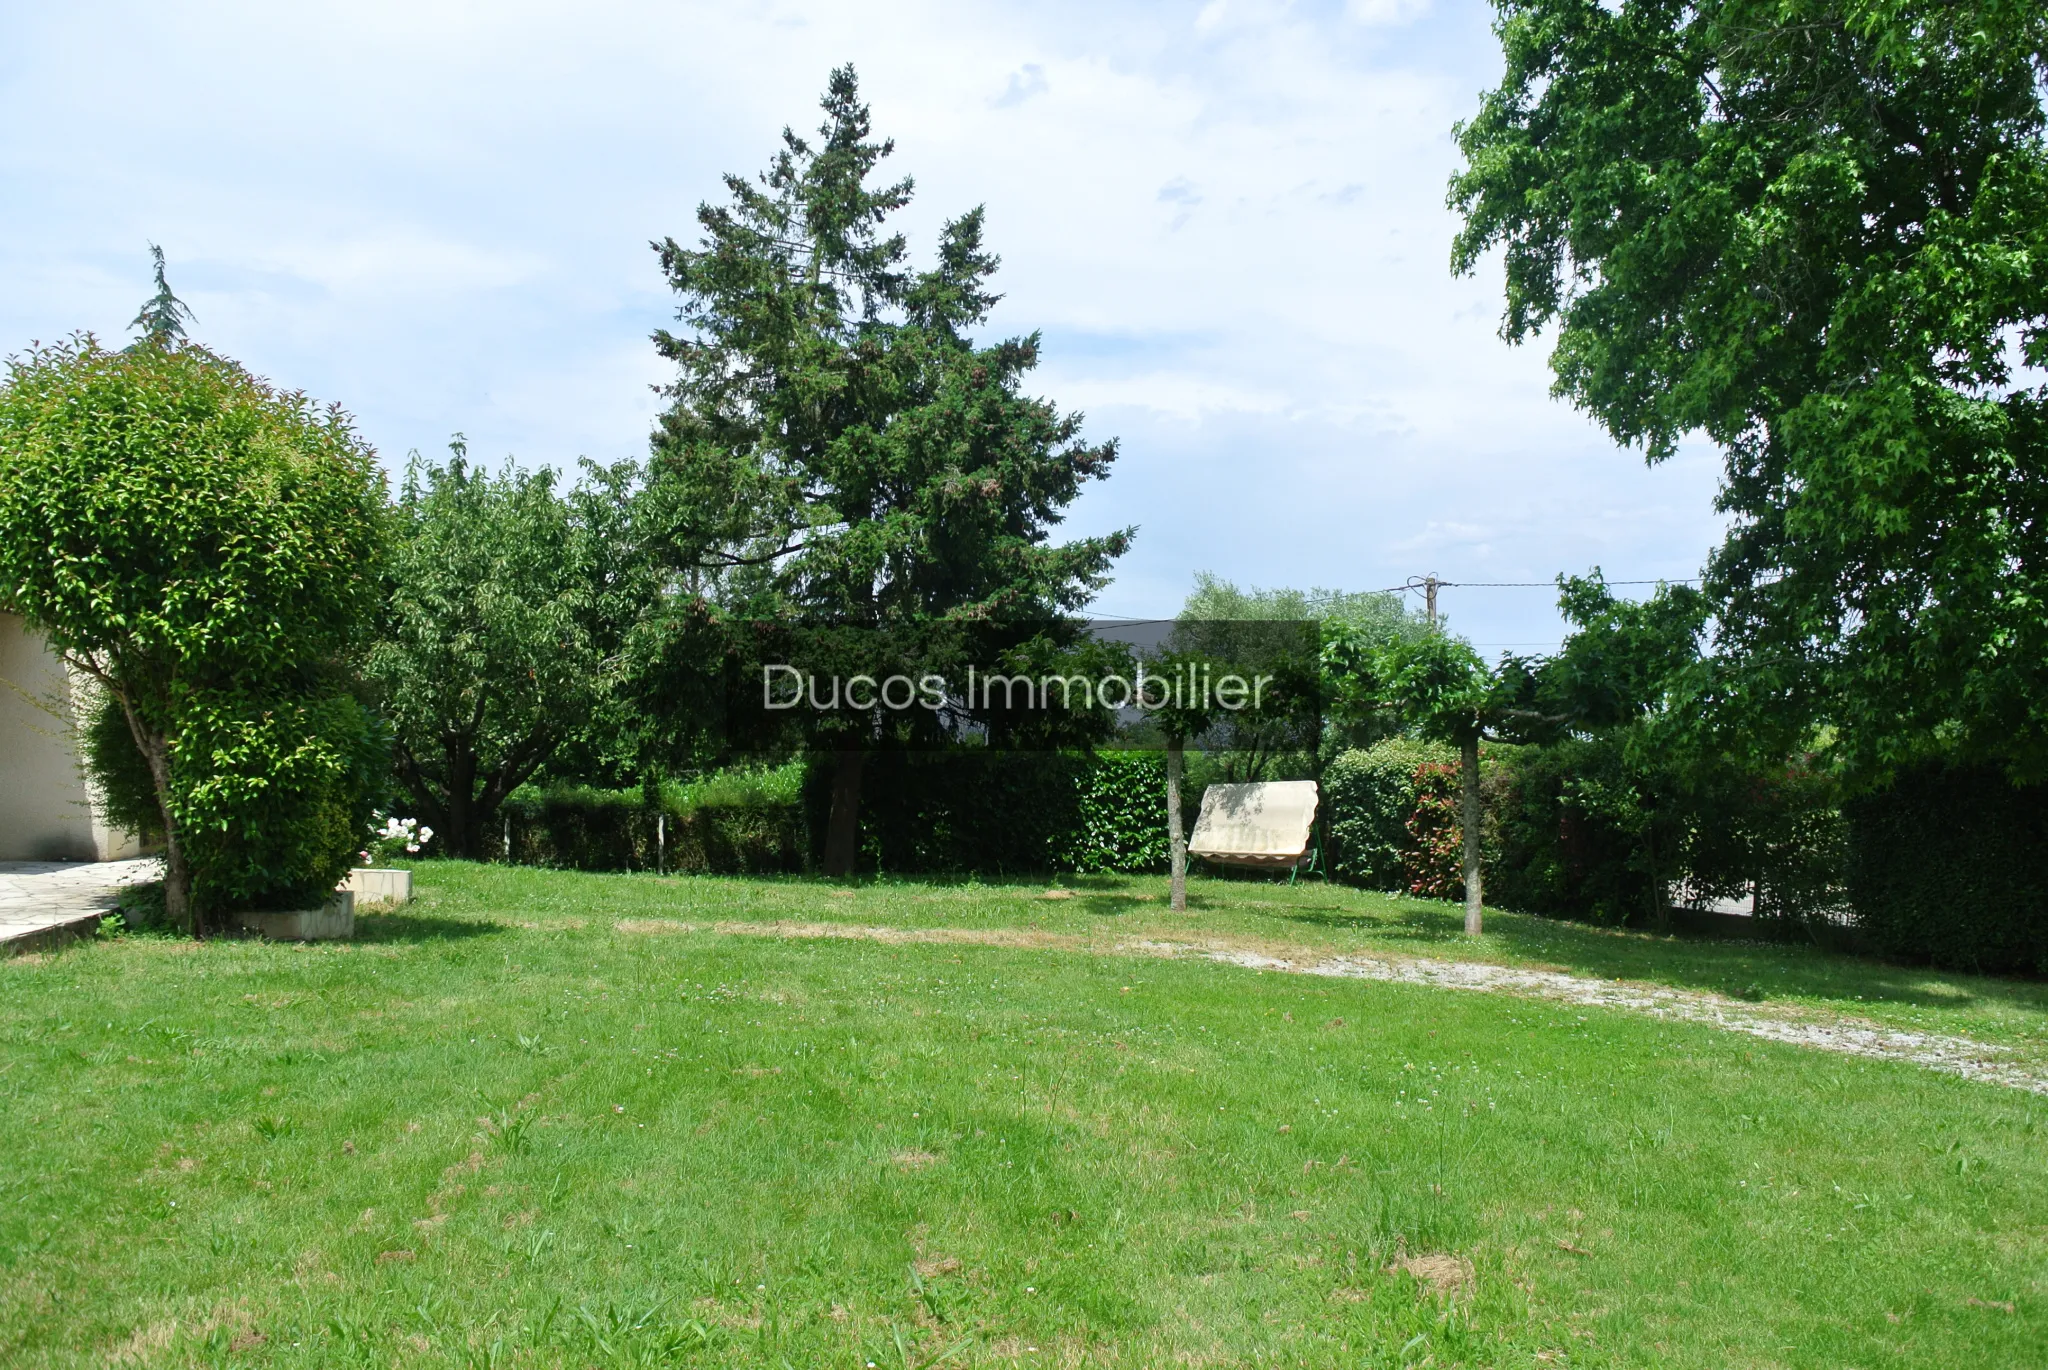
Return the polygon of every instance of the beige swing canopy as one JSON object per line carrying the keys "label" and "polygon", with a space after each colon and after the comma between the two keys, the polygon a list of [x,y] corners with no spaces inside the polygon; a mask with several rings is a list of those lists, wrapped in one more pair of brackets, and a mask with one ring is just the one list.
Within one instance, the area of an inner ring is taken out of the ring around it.
{"label": "beige swing canopy", "polygon": [[1206,788],[1188,850],[1191,855],[1217,863],[1267,869],[1299,868],[1310,856],[1319,791],[1314,781],[1282,781],[1211,785]]}

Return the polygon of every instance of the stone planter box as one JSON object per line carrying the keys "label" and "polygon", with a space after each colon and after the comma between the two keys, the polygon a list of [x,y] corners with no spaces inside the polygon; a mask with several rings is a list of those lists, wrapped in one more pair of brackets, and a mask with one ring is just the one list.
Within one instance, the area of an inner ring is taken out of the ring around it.
{"label": "stone planter box", "polygon": [[241,926],[270,940],[306,941],[321,940],[342,940],[352,937],[355,922],[354,905],[356,896],[351,890],[338,891],[320,908],[279,912],[249,912],[238,915]]}
{"label": "stone planter box", "polygon": [[399,905],[409,903],[412,896],[412,874],[411,870],[366,868],[356,868],[349,872],[338,890],[352,893],[360,902]]}

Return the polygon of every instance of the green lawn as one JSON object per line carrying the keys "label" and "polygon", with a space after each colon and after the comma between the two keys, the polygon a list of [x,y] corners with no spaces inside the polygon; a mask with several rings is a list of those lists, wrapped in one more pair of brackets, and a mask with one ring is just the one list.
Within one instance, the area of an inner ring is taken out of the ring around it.
{"label": "green lawn", "polygon": [[[0,964],[0,1363],[14,1365],[1279,1365],[2038,1366],[2048,1359],[2048,1099],[1900,1065],[1855,1060],[1627,1014],[1492,995],[1258,973],[1210,962],[1105,954],[1119,938],[1215,936],[1313,949],[1467,955],[1757,994],[1791,1012],[1860,1014],[2040,1050],[2048,1009],[2043,987],[1918,973],[1793,950],[1675,943],[1494,915],[1488,937],[1468,948],[1443,907],[1310,886],[1198,882],[1195,909],[1172,916],[1155,880],[1075,882],[1078,898],[1044,900],[1044,887],[890,884],[847,891],[801,882],[585,876],[433,864],[405,914],[366,919],[358,943],[313,948],[133,937]],[[1015,947],[729,936],[704,925],[769,920],[1017,930]]]}

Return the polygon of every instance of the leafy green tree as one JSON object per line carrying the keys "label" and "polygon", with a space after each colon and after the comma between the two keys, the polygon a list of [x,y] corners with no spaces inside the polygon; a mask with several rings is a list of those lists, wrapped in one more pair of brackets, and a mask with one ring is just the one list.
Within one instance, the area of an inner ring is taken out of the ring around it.
{"label": "leafy green tree", "polygon": [[1506,723],[1553,754],[1519,767],[1531,790],[1533,847],[1554,848],[1560,818],[1544,791],[1623,844],[1620,858],[1586,874],[1601,887],[1580,891],[1583,900],[1625,914],[1643,910],[1661,926],[1668,911],[1672,883],[1681,877],[1698,898],[1756,893],[1758,912],[1793,918],[1834,911],[1839,897],[1841,832],[1834,775],[1810,754],[1759,757],[1724,750],[1694,725],[1704,694],[1718,683],[1711,660],[1702,655],[1711,606],[1701,592],[1685,585],[1662,585],[1648,598],[1634,602],[1618,599],[1595,572],[1591,577],[1560,577],[1559,610],[1573,628],[1556,654],[1541,663],[1523,663],[1521,706],[1506,710]]}
{"label": "leafy green tree", "polygon": [[[1130,532],[1054,544],[1050,534],[1085,481],[1107,475],[1116,444],[1083,442],[1081,418],[1023,392],[1040,354],[1037,335],[979,345],[970,335],[998,298],[989,289],[998,259],[983,247],[983,213],[978,207],[944,224],[933,266],[912,270],[904,236],[885,231],[890,216],[909,202],[911,181],[873,182],[892,145],[874,140],[851,67],[832,72],[816,143],[785,130],[782,149],[758,182],[727,176],[728,203],[700,207],[701,246],[687,249],[670,238],[654,246],[680,302],[681,331],[656,334],[657,349],[678,368],[655,439],[647,509],[678,583],[743,613],[881,629],[923,623],[987,625],[990,647],[1006,648],[1005,625],[1032,625],[1079,609],[1101,585]],[[850,872],[857,850],[860,764],[881,720],[845,715],[817,737],[840,753],[825,863],[829,872]]]}
{"label": "leafy green tree", "polygon": [[1531,663],[1509,656],[1490,669],[1469,643],[1438,627],[1432,631],[1377,642],[1341,631],[1326,633],[1321,654],[1330,707],[1341,719],[1394,719],[1402,731],[1459,748],[1460,821],[1466,933],[1476,936],[1483,930],[1483,892],[1480,747],[1483,740],[1519,736],[1545,720],[1537,710],[1536,679]]}
{"label": "leafy green tree", "polygon": [[2041,83],[2048,68],[2048,6],[1990,0],[1495,0],[1507,71],[1457,136],[1468,163],[1450,189],[1464,220],[1453,265],[1469,272],[1496,248],[1506,255],[1505,337],[1518,343],[1554,327],[1556,391],[1659,462],[1690,432],[1705,433],[1726,455],[1720,503],[1731,529],[1708,565],[1705,592],[1715,621],[1714,684],[1698,698],[1768,757],[1803,748],[1831,724],[1851,770],[1870,780],[1932,752],[2000,762],[2018,779],[2048,775],[2048,521],[2042,514],[2048,438],[2048,144]]}
{"label": "leafy green tree", "polygon": [[1285,682],[1282,695],[1291,706],[1236,715],[1224,721],[1224,735],[1209,739],[1233,754],[1223,773],[1230,779],[1259,780],[1279,753],[1299,751],[1318,780],[1327,759],[1344,749],[1372,745],[1398,727],[1386,711],[1335,713],[1322,708],[1336,682],[1305,677],[1319,671],[1317,643],[1280,625],[1313,625],[1323,642],[1341,643],[1344,654],[1353,659],[1371,655],[1398,642],[1417,640],[1431,631],[1425,619],[1407,610],[1398,595],[1325,589],[1247,588],[1202,571],[1176,619],[1175,641],[1183,648],[1275,669]]}
{"label": "leafy green tree", "polygon": [[332,888],[357,844],[378,736],[347,688],[346,665],[374,591],[384,491],[372,454],[340,411],[276,389],[229,361],[161,330],[116,353],[85,335],[11,359],[0,393],[0,600],[40,632],[71,667],[96,681],[119,712],[149,773],[164,844],[167,915],[198,936],[212,913],[241,904],[314,897]]}
{"label": "leafy green tree", "polygon": [[1503,702],[1503,679],[1491,672],[1469,644],[1444,632],[1392,644],[1379,655],[1384,690],[1424,739],[1456,745],[1460,752],[1460,817],[1466,934],[1476,936],[1483,930],[1482,826],[1479,747],[1490,727],[1499,725]]}
{"label": "leafy green tree", "polygon": [[[1591,577],[1559,577],[1559,611],[1573,628],[1552,658],[1523,666],[1522,695],[1526,708],[1510,712],[1523,740],[1557,749],[1571,772],[1563,787],[1569,803],[1629,843],[1621,874],[1634,878],[1652,921],[1665,924],[1672,878],[1688,868],[1685,856],[1703,811],[1723,833],[1742,821],[1726,801],[1731,790],[1746,790],[1743,774],[1703,741],[1694,727],[1695,696],[1705,665],[1700,652],[1709,610],[1704,595],[1687,585],[1660,585],[1648,599],[1632,602],[1615,598],[1597,571]],[[1625,910],[1630,901],[1606,888],[1601,899]]]}
{"label": "leafy green tree", "polygon": [[505,797],[551,760],[566,738],[610,707],[623,679],[627,639],[655,594],[655,583],[632,520],[636,464],[583,465],[583,479],[562,493],[551,469],[523,470],[510,462],[496,475],[470,464],[459,436],[445,465],[410,462],[394,511],[384,599],[366,669],[394,726],[396,774],[422,816],[457,856],[487,855],[488,829]]}

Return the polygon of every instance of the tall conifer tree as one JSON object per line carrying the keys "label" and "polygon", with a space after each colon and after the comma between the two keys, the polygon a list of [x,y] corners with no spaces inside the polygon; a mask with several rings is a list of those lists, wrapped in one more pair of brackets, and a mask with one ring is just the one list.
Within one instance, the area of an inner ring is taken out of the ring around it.
{"label": "tall conifer tree", "polygon": [[[980,345],[970,335],[998,300],[988,287],[999,260],[984,248],[980,207],[945,223],[932,266],[913,270],[904,236],[887,227],[912,194],[910,179],[879,184],[876,173],[893,144],[874,140],[851,66],[832,72],[816,143],[784,130],[782,149],[757,181],[728,175],[729,203],[700,207],[701,245],[688,249],[669,238],[653,245],[680,301],[681,331],[656,333],[657,349],[679,369],[654,437],[649,505],[677,569],[739,612],[893,630],[925,623],[1017,623],[1076,611],[1097,591],[1134,530],[1056,544],[1050,534],[1086,481],[1107,475],[1117,444],[1082,440],[1082,417],[1020,391],[1040,352],[1038,334]],[[855,719],[832,741],[840,756],[826,863],[830,873],[850,873],[857,848],[858,774],[873,733]]]}

